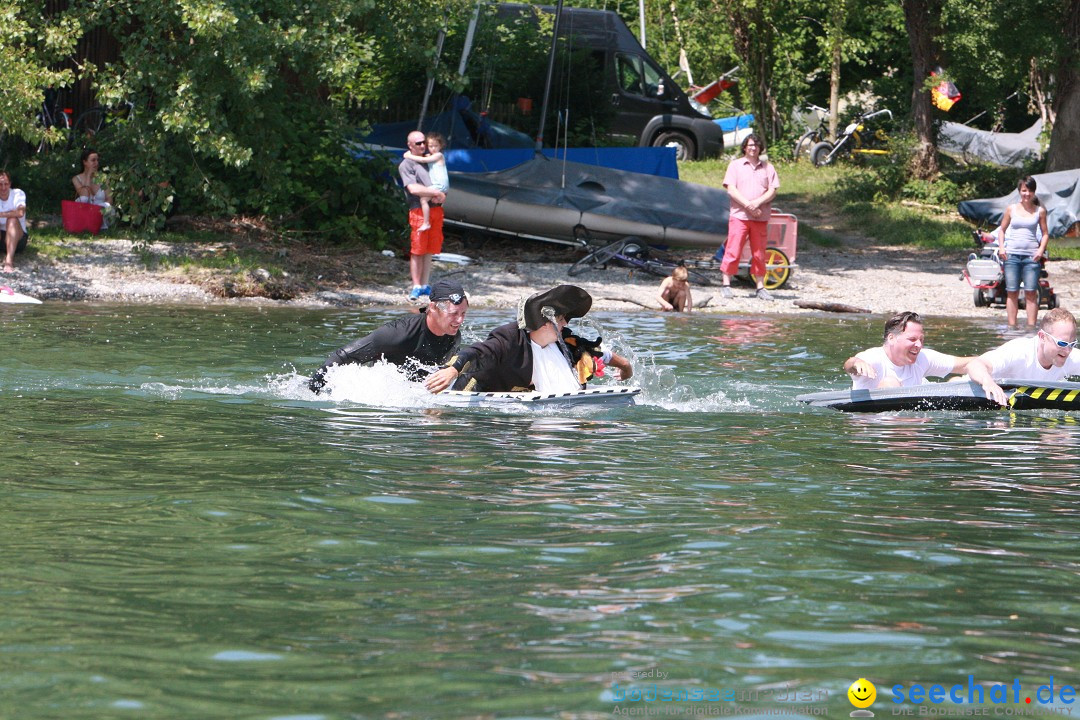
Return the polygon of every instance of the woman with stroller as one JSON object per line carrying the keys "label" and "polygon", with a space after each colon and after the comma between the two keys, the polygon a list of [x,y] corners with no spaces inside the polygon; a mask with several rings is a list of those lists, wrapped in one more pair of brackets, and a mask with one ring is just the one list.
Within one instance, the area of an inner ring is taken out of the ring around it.
{"label": "woman with stroller", "polygon": [[1004,262],[1003,267],[1005,276],[1007,321],[1010,329],[1016,328],[1020,285],[1023,279],[1028,328],[1033,329],[1036,325],[1039,303],[1039,281],[1049,236],[1047,228],[1047,212],[1036,197],[1037,181],[1030,176],[1026,176],[1017,183],[1021,202],[1010,205],[1005,211],[1002,222],[999,254]]}

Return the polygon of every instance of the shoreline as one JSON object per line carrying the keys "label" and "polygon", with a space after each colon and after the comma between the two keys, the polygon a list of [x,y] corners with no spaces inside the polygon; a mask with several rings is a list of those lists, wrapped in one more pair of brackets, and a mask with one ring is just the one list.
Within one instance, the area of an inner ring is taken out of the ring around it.
{"label": "shoreline", "polygon": [[[16,256],[16,274],[0,274],[0,284],[47,301],[109,302],[214,305],[255,304],[309,308],[407,306],[408,262],[373,250],[320,251],[295,245],[271,248],[264,241],[259,247],[279,265],[273,273],[261,267],[214,269],[199,266],[188,259],[238,252],[252,245],[223,236],[218,243],[136,243],[126,239],[105,237],[57,242],[59,258]],[[878,316],[907,308],[928,316],[977,318],[1004,321],[1004,308],[975,308],[972,289],[960,274],[967,254],[870,245],[868,241],[839,236],[835,248],[801,242],[788,284],[774,291],[774,302],[754,299],[752,284],[733,282],[734,299],[721,299],[719,272],[709,272],[713,287],[692,286],[695,305],[712,298],[694,312],[781,315],[820,314],[827,311],[795,307],[795,301],[841,304],[865,309]],[[463,283],[474,308],[505,309],[515,307],[520,297],[563,283],[580,285],[593,295],[596,311],[659,312],[656,294],[662,279],[613,267],[570,278],[566,271],[578,254],[573,248],[523,241],[469,249],[449,238],[446,250],[473,258],[470,265],[435,262],[432,279],[452,275]],[[1080,261],[1052,260],[1048,265],[1049,278],[1062,307],[1072,307],[1080,269]],[[709,249],[686,250],[688,259],[711,258]]]}

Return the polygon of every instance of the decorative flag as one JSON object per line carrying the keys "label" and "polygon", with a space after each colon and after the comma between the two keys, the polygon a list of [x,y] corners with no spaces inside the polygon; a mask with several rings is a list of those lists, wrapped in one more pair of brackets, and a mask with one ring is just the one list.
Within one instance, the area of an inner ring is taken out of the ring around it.
{"label": "decorative flag", "polygon": [[[953,82],[943,79],[940,83],[931,89],[932,102],[934,106],[943,111],[948,112],[954,104],[960,100],[962,96],[957,87]],[[940,67],[938,67],[930,73],[931,77],[936,77],[945,75]]]}

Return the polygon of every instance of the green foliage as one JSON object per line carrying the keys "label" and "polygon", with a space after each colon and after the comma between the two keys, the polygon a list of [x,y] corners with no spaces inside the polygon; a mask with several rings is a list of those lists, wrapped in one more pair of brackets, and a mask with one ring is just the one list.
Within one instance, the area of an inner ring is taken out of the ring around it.
{"label": "green foliage", "polygon": [[[135,114],[115,121],[89,141],[102,152],[106,180],[125,221],[142,228],[158,228],[170,212],[262,215],[285,230],[338,241],[380,242],[403,224],[400,196],[385,183],[387,164],[355,162],[347,150],[361,103],[394,96],[419,100],[430,75],[445,98],[453,91],[469,92],[478,106],[530,97],[540,106],[550,33],[550,17],[499,26],[489,21],[494,8],[488,4],[465,77],[457,77],[457,62],[476,0],[112,0],[71,0],[62,11],[46,17],[42,2],[11,0],[2,8],[4,63],[0,65],[1,164],[12,170],[34,207],[50,210],[69,193],[78,150],[59,152],[65,141],[53,130],[53,151],[39,155],[31,152],[46,132],[34,122],[44,89],[89,83],[102,106],[116,108],[131,101]],[[676,74],[683,49],[700,86],[742,63],[741,83],[720,100],[758,112],[762,123],[774,118],[771,156],[780,161],[790,149],[788,109],[805,100],[826,104],[831,43],[842,42],[841,93],[863,91],[902,118],[909,110],[913,80],[900,3],[859,0],[678,0],[646,4],[647,49],[670,74]],[[941,26],[935,29],[941,63],[965,96],[950,116],[961,121],[984,109],[982,128],[1005,120],[1010,130],[1028,122],[1029,104],[1023,96],[1004,102],[1014,90],[1031,90],[1034,76],[1045,91],[1055,92],[1051,75],[1063,53],[1065,1],[942,0]],[[903,150],[882,164],[840,171],[841,193],[866,201],[950,204],[959,198],[1007,193],[1019,172],[950,167],[934,182],[909,183]],[[613,111],[594,62],[586,53],[561,54],[545,135],[551,140],[556,132],[554,113],[570,105],[570,144],[600,142]],[[120,53],[112,62],[84,63],[75,49],[80,37],[101,30],[113,38]],[[614,10],[638,33],[638,0],[578,0],[575,5]],[[448,35],[436,68],[435,37],[442,27]],[[732,16],[746,19],[740,41]],[[520,129],[535,133],[536,112]]]}
{"label": "green foliage", "polygon": [[366,166],[353,160],[347,147],[346,110],[364,91],[357,77],[372,77],[373,35],[363,32],[368,25],[381,27],[383,4],[370,0],[335,2],[276,0],[120,0],[107,4],[74,1],[69,12],[86,28],[101,27],[119,40],[120,59],[102,67],[85,66],[82,76],[95,84],[99,104],[112,108],[131,101],[135,113],[82,142],[93,143],[102,154],[107,180],[122,219],[137,227],[160,228],[167,214],[178,209],[185,212],[266,215],[285,228],[316,234],[327,239],[380,241],[380,228],[399,222],[400,202]]}
{"label": "green foliage", "polygon": [[[68,86],[73,82],[73,72],[68,69],[56,69],[53,65],[73,52],[82,29],[76,15],[68,13],[53,17],[46,17],[41,1],[23,0],[9,0],[0,11],[0,26],[4,27],[0,41],[0,53],[4,57],[0,67],[0,127],[8,134],[36,145],[47,135],[54,141],[61,141],[59,129],[48,130],[37,122],[36,115],[42,104],[44,88]],[[10,158],[6,154],[2,162],[6,166]]]}

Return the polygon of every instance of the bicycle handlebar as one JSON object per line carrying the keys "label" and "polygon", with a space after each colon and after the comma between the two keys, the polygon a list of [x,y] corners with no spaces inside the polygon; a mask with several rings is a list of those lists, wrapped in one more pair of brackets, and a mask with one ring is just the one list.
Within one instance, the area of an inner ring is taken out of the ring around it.
{"label": "bicycle handlebar", "polygon": [[862,119],[865,120],[882,115],[888,115],[889,119],[893,119],[893,116],[890,110],[886,109],[882,109],[866,114],[861,115]]}

